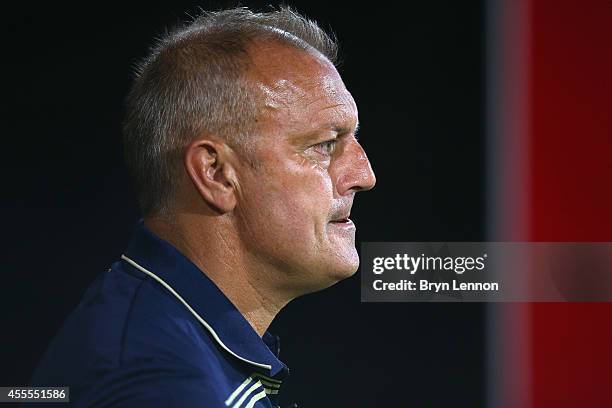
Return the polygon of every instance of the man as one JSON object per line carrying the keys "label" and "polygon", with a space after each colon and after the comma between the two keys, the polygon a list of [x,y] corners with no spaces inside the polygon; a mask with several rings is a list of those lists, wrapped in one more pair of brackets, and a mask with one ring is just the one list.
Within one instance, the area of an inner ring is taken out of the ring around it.
{"label": "man", "polygon": [[289,369],[278,359],[278,339],[266,331],[276,314],[293,298],[328,287],[356,272],[359,261],[355,246],[355,227],[349,217],[355,193],[372,188],[376,181],[369,162],[355,135],[358,126],[357,107],[333,65],[337,45],[314,23],[287,9],[259,14],[240,8],[205,14],[163,38],[140,67],[128,100],[124,130],[126,162],[134,179],[144,217],[120,261],[98,277],[52,343],[34,375],[33,385],[70,386],[71,401],[77,406],[277,407],[277,396]]}

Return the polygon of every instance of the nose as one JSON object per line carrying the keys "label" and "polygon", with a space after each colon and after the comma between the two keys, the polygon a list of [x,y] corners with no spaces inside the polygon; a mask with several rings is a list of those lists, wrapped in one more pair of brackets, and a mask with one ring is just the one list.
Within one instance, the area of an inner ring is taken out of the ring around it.
{"label": "nose", "polygon": [[360,191],[366,191],[372,189],[376,183],[376,178],[366,154],[364,150],[357,140],[352,138],[346,145],[338,161],[336,184],[337,193],[342,196]]}

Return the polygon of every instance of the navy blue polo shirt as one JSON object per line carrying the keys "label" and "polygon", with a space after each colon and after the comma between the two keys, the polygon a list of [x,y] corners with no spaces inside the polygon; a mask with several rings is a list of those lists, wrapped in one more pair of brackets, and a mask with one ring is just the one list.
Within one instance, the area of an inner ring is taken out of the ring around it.
{"label": "navy blue polo shirt", "polygon": [[100,274],[88,289],[80,303],[68,318],[50,345],[33,376],[32,385],[45,386],[70,386],[70,401],[74,406],[151,407],[197,407],[276,408],[278,393],[289,370],[278,358],[279,346],[277,337],[266,332],[262,339],[244,317],[214,283],[197,267],[174,247],[151,232],[141,220],[136,227],[128,249],[109,270]]}

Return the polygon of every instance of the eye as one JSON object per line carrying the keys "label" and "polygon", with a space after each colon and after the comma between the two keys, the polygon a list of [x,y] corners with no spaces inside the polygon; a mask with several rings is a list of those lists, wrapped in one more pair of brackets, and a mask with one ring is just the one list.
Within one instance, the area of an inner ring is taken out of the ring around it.
{"label": "eye", "polygon": [[332,140],[325,141],[318,144],[314,145],[314,150],[323,155],[331,155],[333,152],[337,144],[337,139],[330,139]]}

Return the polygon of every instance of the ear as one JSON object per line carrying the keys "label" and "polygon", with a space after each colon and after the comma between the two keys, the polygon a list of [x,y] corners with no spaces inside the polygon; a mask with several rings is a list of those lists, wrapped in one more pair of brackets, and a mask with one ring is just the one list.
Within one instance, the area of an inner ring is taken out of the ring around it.
{"label": "ear", "polygon": [[196,190],[205,202],[212,208],[222,214],[232,211],[236,205],[236,175],[233,167],[229,159],[229,146],[221,140],[215,139],[199,139],[192,142],[187,148],[184,155],[184,166]]}

